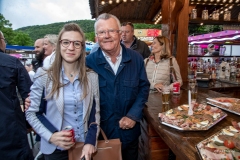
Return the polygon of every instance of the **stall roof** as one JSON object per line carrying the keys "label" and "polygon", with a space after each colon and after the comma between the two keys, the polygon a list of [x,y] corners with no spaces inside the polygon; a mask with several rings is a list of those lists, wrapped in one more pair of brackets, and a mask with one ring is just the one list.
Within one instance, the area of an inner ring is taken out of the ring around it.
{"label": "stall roof", "polygon": [[[136,0],[132,1],[128,0],[127,2],[123,2],[123,0],[118,0],[114,1],[113,0],[111,5],[108,0],[104,0],[105,4],[101,4],[102,0],[89,0],[89,2],[92,18],[97,18],[99,14],[105,13],[109,13],[114,15],[118,17],[121,22],[129,22],[127,21],[134,23],[144,23],[153,24],[156,13],[159,13],[161,8],[161,4],[162,0]],[[118,3],[116,2],[119,1]]]}
{"label": "stall roof", "polygon": [[215,42],[223,42],[230,41],[235,44],[240,44],[240,30],[226,30],[224,31],[216,32],[205,34],[194,36],[192,36],[188,37],[188,42],[191,44],[208,43]]}
{"label": "stall roof", "polygon": [[8,45],[7,44],[6,49],[11,50],[18,50],[29,51],[33,51],[34,49],[34,47],[32,46],[24,46],[12,45]]}
{"label": "stall roof", "polygon": [[[121,22],[128,21],[135,23],[141,23],[156,24],[157,19],[161,14],[161,9],[163,1],[168,1],[170,4],[170,0],[125,0],[126,2],[122,0],[111,0],[112,4],[109,3],[110,0],[89,0],[90,9],[92,18],[97,18],[99,14],[105,13],[109,13],[114,15],[118,17]],[[224,10],[231,10],[231,19],[237,23],[238,15],[240,11],[240,0],[189,0],[189,14],[193,8],[197,9],[197,21],[191,23],[202,23],[201,16],[202,10],[207,9],[209,14],[210,18],[213,11],[218,10],[220,14],[220,20],[223,20],[223,14]],[[174,0],[183,2],[185,0]],[[220,24],[223,21],[219,21]],[[215,23],[218,23],[216,20]],[[101,3],[104,2],[104,4]],[[158,22],[161,23],[161,21]]]}

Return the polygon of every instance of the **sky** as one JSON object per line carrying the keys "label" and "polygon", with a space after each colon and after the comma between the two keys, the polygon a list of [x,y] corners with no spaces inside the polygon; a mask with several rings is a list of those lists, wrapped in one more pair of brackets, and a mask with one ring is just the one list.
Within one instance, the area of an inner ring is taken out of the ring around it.
{"label": "sky", "polygon": [[89,4],[89,0],[0,0],[0,13],[4,16],[6,20],[9,20],[11,24],[12,22],[12,27],[14,30],[23,27],[35,25],[41,25],[54,23],[59,22],[64,22],[72,20],[78,20],[91,19],[90,9]]}

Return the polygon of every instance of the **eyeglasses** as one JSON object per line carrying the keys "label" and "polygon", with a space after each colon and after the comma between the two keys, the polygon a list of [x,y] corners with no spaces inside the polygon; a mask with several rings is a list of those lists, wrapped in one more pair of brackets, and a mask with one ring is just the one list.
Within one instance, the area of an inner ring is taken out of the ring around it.
{"label": "eyeglasses", "polygon": [[7,44],[7,40],[5,38],[0,38],[1,39],[3,39],[6,44]]}
{"label": "eyeglasses", "polygon": [[106,35],[106,33],[107,33],[112,36],[117,35],[115,34],[122,32],[120,30],[110,29],[111,30],[101,31],[100,31],[96,33],[98,37],[102,37]]}
{"label": "eyeglasses", "polygon": [[73,43],[74,47],[77,49],[81,48],[83,45],[81,41],[72,41],[65,39],[61,39],[63,40],[60,40],[61,45],[66,48],[69,47],[70,44]]}

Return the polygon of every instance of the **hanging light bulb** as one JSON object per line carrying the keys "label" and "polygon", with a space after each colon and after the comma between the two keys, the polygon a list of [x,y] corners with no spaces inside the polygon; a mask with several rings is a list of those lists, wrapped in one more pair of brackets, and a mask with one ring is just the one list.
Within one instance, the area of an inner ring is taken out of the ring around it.
{"label": "hanging light bulb", "polygon": [[112,4],[112,0],[109,0],[109,4]]}
{"label": "hanging light bulb", "polygon": [[123,0],[123,2],[127,2],[127,0]]}
{"label": "hanging light bulb", "polygon": [[119,3],[120,0],[116,0],[116,3]]}
{"label": "hanging light bulb", "polygon": [[133,2],[135,0],[130,0]]}
{"label": "hanging light bulb", "polygon": [[106,3],[104,2],[106,1],[102,0],[101,3],[103,5]]}

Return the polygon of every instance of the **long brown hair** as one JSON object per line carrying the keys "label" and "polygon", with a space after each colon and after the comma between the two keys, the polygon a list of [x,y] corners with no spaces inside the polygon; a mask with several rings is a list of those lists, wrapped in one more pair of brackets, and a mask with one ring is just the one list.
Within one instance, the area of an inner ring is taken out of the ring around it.
{"label": "long brown hair", "polygon": [[163,48],[162,52],[160,56],[160,59],[166,58],[170,58],[171,56],[170,44],[169,39],[164,36],[158,36],[153,39],[157,39],[161,46],[163,46]]}
{"label": "long brown hair", "polygon": [[47,97],[52,97],[57,91],[57,98],[59,95],[59,88],[64,86],[64,84],[61,84],[60,81],[60,77],[62,69],[62,65],[61,46],[60,41],[63,33],[71,31],[79,32],[80,34],[83,38],[82,43],[82,47],[79,59],[78,59],[76,67],[79,68],[79,76],[78,78],[83,87],[83,97],[80,98],[82,98],[86,97],[87,94],[88,82],[86,70],[85,61],[86,54],[85,49],[85,38],[84,33],[80,27],[75,23],[67,23],[69,24],[65,24],[59,34],[56,46],[55,57],[55,59],[52,65],[47,72],[49,76],[53,83],[52,84],[52,89],[50,93]]}

